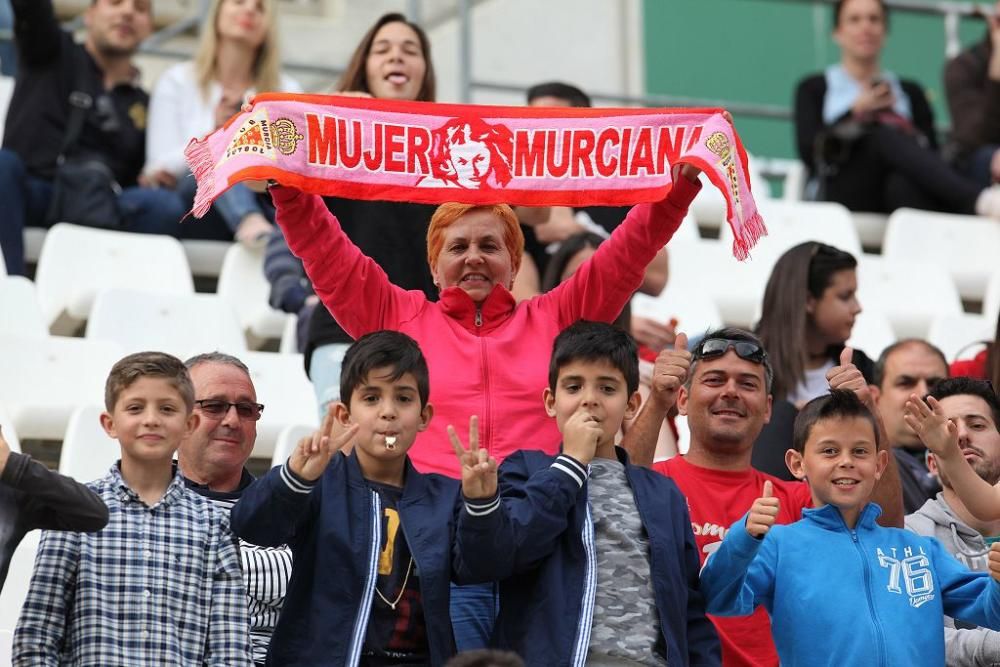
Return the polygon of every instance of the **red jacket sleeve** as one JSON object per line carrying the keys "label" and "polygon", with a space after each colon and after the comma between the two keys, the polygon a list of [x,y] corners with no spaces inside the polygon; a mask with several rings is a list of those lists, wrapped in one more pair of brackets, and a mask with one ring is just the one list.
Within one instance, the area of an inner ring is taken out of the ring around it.
{"label": "red jacket sleeve", "polygon": [[677,229],[686,214],[690,203],[701,188],[701,183],[694,183],[679,175],[665,199],[657,203],[636,205],[629,212],[625,220],[572,277],[549,292],[537,298],[544,308],[556,308],[560,329],[580,319],[608,322],[613,321],[641,284],[647,266],[661,248],[665,246]]}
{"label": "red jacket sleeve", "polygon": [[275,186],[271,190],[276,209],[276,220],[283,231],[290,250],[300,258],[318,296],[343,329],[355,339],[367,333],[382,329],[397,329],[401,323],[412,319],[428,302],[423,292],[404,290],[392,284],[380,266],[360,250],[347,236],[319,195],[308,195],[292,188]]}

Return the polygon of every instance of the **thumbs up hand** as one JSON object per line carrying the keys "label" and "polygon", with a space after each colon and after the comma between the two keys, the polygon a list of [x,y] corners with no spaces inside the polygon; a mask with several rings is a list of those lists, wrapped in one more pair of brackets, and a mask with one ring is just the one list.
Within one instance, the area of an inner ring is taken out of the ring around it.
{"label": "thumbs up hand", "polygon": [[746,521],[746,530],[753,538],[762,539],[775,523],[780,507],[780,502],[778,498],[773,496],[773,486],[771,481],[767,479],[764,483],[762,496],[755,501],[751,508]]}
{"label": "thumbs up hand", "polygon": [[686,349],[688,340],[686,334],[678,333],[674,341],[673,347],[665,349],[659,353],[655,362],[652,379],[650,399],[658,401],[661,406],[667,409],[671,408],[676,402],[680,387],[684,385],[690,369],[692,354]]}
{"label": "thumbs up hand", "polygon": [[828,371],[826,376],[831,390],[840,389],[853,391],[861,401],[871,409],[875,408],[869,386],[861,372],[852,362],[854,350],[849,347],[845,347],[840,356],[839,365],[832,368]]}

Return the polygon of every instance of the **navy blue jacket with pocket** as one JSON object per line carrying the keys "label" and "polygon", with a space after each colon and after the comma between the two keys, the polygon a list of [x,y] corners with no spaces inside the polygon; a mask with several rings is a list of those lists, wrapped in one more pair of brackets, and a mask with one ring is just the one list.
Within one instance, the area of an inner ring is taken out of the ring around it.
{"label": "navy blue jacket with pocket", "polygon": [[[529,666],[583,666],[586,662],[597,582],[597,560],[586,480],[588,469],[569,456],[522,450],[506,458],[499,470],[499,497],[480,501],[467,500],[459,516],[455,545],[454,568],[463,581],[500,580],[500,611],[493,639],[494,646],[518,652]],[[629,464],[625,451],[619,448],[616,453],[625,466],[626,476],[650,544],[650,569],[667,661],[669,665],[720,665],[719,638],[705,614],[705,604],[699,589],[699,559],[685,499],[673,481],[653,471]]]}
{"label": "navy blue jacket with pocket", "polygon": [[[383,511],[378,494],[366,483],[356,457],[336,454],[318,481],[311,484],[296,476],[284,464],[252,483],[230,512],[233,531],[248,542],[262,546],[290,545],[293,553],[293,568],[283,609],[271,639],[267,664],[287,666],[356,666],[364,644],[375,589],[381,541]],[[418,571],[431,663],[441,665],[456,652],[449,613],[451,556],[456,510],[460,505],[460,483],[440,475],[419,473],[407,460],[403,492],[397,507],[401,526]]]}

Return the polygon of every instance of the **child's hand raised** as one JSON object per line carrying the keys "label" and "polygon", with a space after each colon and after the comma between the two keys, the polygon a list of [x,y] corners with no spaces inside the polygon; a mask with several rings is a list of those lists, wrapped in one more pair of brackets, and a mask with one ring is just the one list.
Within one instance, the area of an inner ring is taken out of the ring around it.
{"label": "child's hand raised", "polygon": [[321,428],[313,434],[312,438],[305,438],[299,442],[288,461],[288,466],[293,473],[304,480],[312,482],[318,479],[323,473],[333,455],[347,446],[352,440],[359,428],[358,424],[353,424],[338,433],[334,434],[336,423],[332,408],[324,418]]}
{"label": "child's hand raised", "polygon": [[938,456],[960,455],[958,429],[954,422],[945,416],[939,402],[934,397],[929,397],[927,402],[912,393],[904,407],[904,421],[913,430],[928,449]]}
{"label": "child's hand raised", "polygon": [[773,488],[771,480],[764,481],[762,497],[756,499],[749,512],[746,523],[746,530],[751,536],[759,539],[763,538],[774,524],[780,508],[780,499],[773,496]]}
{"label": "child's hand raised", "polygon": [[588,465],[595,455],[599,439],[603,433],[600,422],[591,412],[581,405],[566,421],[563,426],[563,452],[575,459],[584,465]]}
{"label": "child's hand raised", "polygon": [[469,450],[464,447],[452,425],[448,425],[447,431],[457,457],[461,465],[462,492],[465,497],[471,499],[493,498],[497,491],[497,462],[486,450],[479,448],[478,417],[474,415],[470,418],[469,435]]}
{"label": "child's hand raised", "polygon": [[854,349],[846,346],[841,352],[839,365],[832,368],[827,372],[826,376],[831,390],[839,389],[852,391],[867,406],[872,409],[874,404],[868,383],[861,372],[852,362]]}

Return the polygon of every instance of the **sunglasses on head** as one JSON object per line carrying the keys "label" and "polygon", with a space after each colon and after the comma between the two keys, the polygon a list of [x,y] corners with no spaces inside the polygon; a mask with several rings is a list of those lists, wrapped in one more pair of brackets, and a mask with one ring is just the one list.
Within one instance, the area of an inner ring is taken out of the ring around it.
{"label": "sunglasses on head", "polygon": [[214,417],[220,417],[224,416],[229,412],[230,408],[235,408],[238,416],[241,420],[259,420],[262,414],[264,408],[263,404],[248,402],[237,402],[235,403],[217,399],[204,399],[195,401],[195,405],[205,414]]}
{"label": "sunglasses on head", "polygon": [[720,338],[703,339],[693,352],[693,360],[711,359],[723,356],[729,349],[733,350],[739,358],[761,365],[767,357],[765,350],[758,344],[751,341],[735,340]]}

